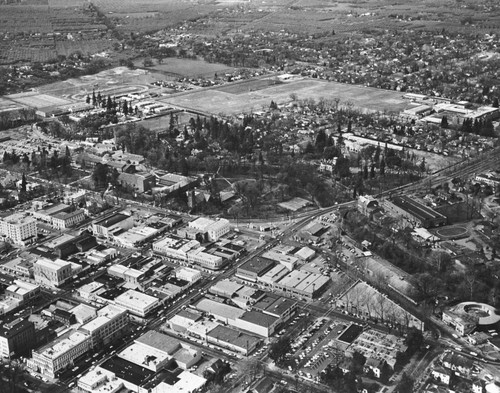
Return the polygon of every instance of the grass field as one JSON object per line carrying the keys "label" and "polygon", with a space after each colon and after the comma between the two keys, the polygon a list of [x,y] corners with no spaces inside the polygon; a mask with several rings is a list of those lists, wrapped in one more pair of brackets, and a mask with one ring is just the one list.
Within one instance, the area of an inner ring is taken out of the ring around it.
{"label": "grass field", "polygon": [[[209,63],[202,60],[195,60],[179,58],[167,58],[163,60],[162,64],[157,64],[149,68],[150,70],[175,75],[181,77],[208,77],[213,78],[215,73],[221,74],[226,72],[231,73],[235,70],[233,68],[223,64],[215,63]],[[140,67],[142,64],[138,64]]]}
{"label": "grass field", "polygon": [[161,79],[161,75],[157,75],[144,70],[130,70],[125,67],[117,67],[112,69],[104,71],[94,75],[90,75],[45,85],[38,89],[41,93],[45,93],[62,97],[80,100],[86,97],[87,94],[92,93],[93,90],[108,94],[118,94],[147,91],[150,83],[156,80]]}
{"label": "grass field", "polygon": [[1,97],[0,98],[0,112],[11,111],[19,109],[23,107],[23,105],[21,105],[18,103],[8,99]]}
{"label": "grass field", "polygon": [[462,237],[464,237],[468,235],[468,231],[467,227],[463,226],[452,226],[454,227],[450,227],[440,228],[436,230],[436,235],[437,235],[442,238],[447,239],[452,239]]}
{"label": "grass field", "polygon": [[276,85],[282,84],[282,82],[277,80],[271,79],[252,79],[241,82],[228,84],[216,89],[219,91],[236,95],[259,90],[265,89],[271,86]]}
{"label": "grass field", "polygon": [[72,101],[63,98],[57,97],[51,95],[34,92],[27,92],[25,93],[13,94],[8,96],[9,99],[22,105],[28,106],[32,108],[41,108],[50,106],[55,105],[63,105],[72,103]]}
{"label": "grass field", "polygon": [[[398,92],[345,84],[311,79],[288,82],[278,85],[274,85],[255,91],[250,91],[233,94],[223,91],[225,87],[178,94],[162,99],[161,101],[190,109],[216,114],[220,113],[231,114],[248,113],[267,108],[272,100],[278,103],[286,103],[291,101],[290,94],[295,93],[301,99],[316,99],[322,98],[330,99],[339,98],[341,103],[352,102],[355,107],[368,112],[383,111],[398,113],[406,108],[409,103],[402,98],[402,94]],[[258,85],[263,83],[259,81]],[[246,85],[247,90],[249,85]]]}

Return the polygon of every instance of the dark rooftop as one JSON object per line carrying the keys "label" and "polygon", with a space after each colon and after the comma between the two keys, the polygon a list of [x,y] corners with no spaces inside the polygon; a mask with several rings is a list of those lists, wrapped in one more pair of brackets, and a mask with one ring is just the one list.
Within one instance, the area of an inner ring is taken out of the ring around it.
{"label": "dark rooftop", "polygon": [[446,219],[446,217],[432,209],[406,196],[396,196],[391,200],[394,204],[402,209],[407,211],[414,216],[422,220],[422,221],[435,219],[438,218]]}
{"label": "dark rooftop", "polygon": [[130,217],[130,216],[121,213],[117,213],[113,215],[96,222],[95,224],[98,225],[108,228]]}
{"label": "dark rooftop", "polygon": [[17,319],[12,321],[8,323],[7,322],[0,325],[0,336],[3,337],[8,337],[15,336],[18,332],[22,331],[28,327],[33,325],[34,324],[27,319],[23,319],[19,318]]}
{"label": "dark rooftop", "polygon": [[276,262],[262,257],[257,257],[250,260],[246,262],[238,268],[238,271],[245,271],[250,272],[256,274],[260,276],[264,274],[275,266]]}
{"label": "dark rooftop", "polygon": [[117,356],[114,356],[102,364],[101,367],[114,373],[117,377],[127,381],[135,385],[140,386],[144,385],[151,377],[154,373],[148,369],[137,365],[128,361]]}
{"label": "dark rooftop", "polygon": [[271,326],[272,324],[276,322],[277,318],[259,311],[246,311],[239,319],[258,325],[258,326],[267,327]]}

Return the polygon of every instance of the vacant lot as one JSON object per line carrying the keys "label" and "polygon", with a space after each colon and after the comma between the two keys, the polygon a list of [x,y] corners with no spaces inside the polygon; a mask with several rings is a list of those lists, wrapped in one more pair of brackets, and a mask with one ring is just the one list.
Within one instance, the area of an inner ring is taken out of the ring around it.
{"label": "vacant lot", "polygon": [[313,99],[317,100],[321,98],[331,99],[340,98],[340,105],[350,102],[357,108],[369,112],[384,111],[398,113],[408,107],[408,102],[403,99],[401,93],[392,91],[311,79],[288,82],[256,90],[233,94],[225,92],[228,88],[205,89],[188,93],[183,93],[166,98],[162,101],[187,108],[215,114],[221,113],[230,114],[248,113],[268,107],[272,100],[278,103],[286,103],[291,101],[290,94],[295,93],[299,99]]}

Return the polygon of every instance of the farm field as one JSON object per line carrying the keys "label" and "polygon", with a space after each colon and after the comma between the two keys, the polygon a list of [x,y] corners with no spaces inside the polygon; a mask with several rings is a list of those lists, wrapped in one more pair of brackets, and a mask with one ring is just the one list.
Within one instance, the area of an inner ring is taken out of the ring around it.
{"label": "farm field", "polygon": [[205,61],[180,58],[165,58],[162,64],[157,64],[148,68],[150,70],[174,75],[180,77],[208,77],[213,78],[215,73],[222,73],[226,72],[231,73],[235,69],[224,64],[214,63],[209,63]]}
{"label": "farm field", "polygon": [[131,0],[96,0],[92,2],[113,22],[114,22],[118,30],[125,32],[145,32],[158,30],[176,25],[186,20],[198,18],[207,15],[217,9],[217,4],[191,0],[148,0],[143,2],[139,2]]}
{"label": "farm field", "polygon": [[[310,79],[289,82],[254,91],[248,91],[244,93],[236,94],[227,93],[220,88],[206,89],[193,92],[177,94],[159,101],[187,108],[215,114],[221,113],[232,114],[246,113],[267,108],[272,100],[278,103],[286,103],[291,101],[290,94],[295,93],[299,99],[313,99],[317,100],[321,98],[331,99],[340,98],[340,104],[350,102],[357,108],[368,112],[385,111],[398,113],[406,108],[410,104],[402,98],[402,94],[398,92],[332,82]],[[256,83],[261,84],[261,78]]]}
{"label": "farm field", "polygon": [[55,58],[58,54],[66,56],[78,50],[85,54],[93,54],[103,50],[110,45],[107,39],[100,34],[106,34],[107,26],[101,23],[93,10],[82,0],[47,0],[43,1],[18,4],[0,4],[0,63],[8,63],[20,61],[34,61],[45,62]]}

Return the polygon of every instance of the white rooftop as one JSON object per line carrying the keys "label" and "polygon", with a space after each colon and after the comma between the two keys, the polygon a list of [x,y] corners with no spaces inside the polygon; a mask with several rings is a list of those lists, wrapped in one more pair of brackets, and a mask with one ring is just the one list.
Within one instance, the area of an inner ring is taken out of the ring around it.
{"label": "white rooftop", "polygon": [[104,284],[96,282],[91,282],[87,284],[86,284],[79,288],[79,291],[83,292],[87,292],[89,293],[94,292],[103,287],[104,287]]}
{"label": "white rooftop", "polygon": [[64,261],[60,259],[57,259],[54,261],[45,258],[41,258],[35,263],[38,265],[48,269],[54,270],[58,270],[71,264],[70,262]]}
{"label": "white rooftop", "polygon": [[154,388],[154,393],[190,393],[195,391],[201,388],[206,383],[206,379],[195,374],[191,373],[187,371],[183,371],[182,373],[178,375],[179,380],[173,385],[170,385],[164,382],[161,383]]}
{"label": "white rooftop", "polygon": [[71,349],[80,344],[84,341],[88,339],[87,335],[78,331],[73,331],[66,335],[64,335],[59,338],[55,340],[49,345],[44,347],[41,353],[46,357],[51,359],[55,359],[62,355]]}
{"label": "white rooftop", "polygon": [[158,298],[148,295],[132,289],[131,289],[118,296],[115,300],[119,305],[120,303],[125,305],[128,304],[133,303],[143,308],[145,308],[157,302],[158,302]]}
{"label": "white rooftop", "polygon": [[7,288],[8,291],[17,293],[23,295],[27,294],[39,288],[39,285],[37,285],[26,282],[19,280],[15,280],[13,284],[8,287]]}
{"label": "white rooftop", "polygon": [[144,367],[154,372],[167,360],[169,359],[169,355],[165,352],[136,342],[126,348],[118,354],[119,357],[137,365]]}

